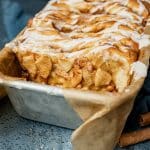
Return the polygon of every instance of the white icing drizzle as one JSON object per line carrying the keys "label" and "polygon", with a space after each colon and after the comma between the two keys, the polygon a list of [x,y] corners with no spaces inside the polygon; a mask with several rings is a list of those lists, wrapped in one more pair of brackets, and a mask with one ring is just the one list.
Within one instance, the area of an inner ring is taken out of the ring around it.
{"label": "white icing drizzle", "polygon": [[138,14],[141,15],[143,14],[146,9],[144,5],[142,4],[140,0],[137,0],[137,1],[139,5]]}
{"label": "white icing drizzle", "polygon": [[40,34],[40,31],[31,30],[30,32],[30,30],[26,30],[23,35],[22,38],[25,39],[30,39],[32,43],[32,39],[33,40],[37,41],[35,40],[43,42],[41,41],[43,41],[47,42],[54,39],[62,39],[60,35],[58,34],[54,34],[50,35]]}
{"label": "white icing drizzle", "polygon": [[139,40],[139,49],[141,49],[150,45],[150,35],[144,35],[146,34],[142,35],[141,36]]}
{"label": "white icing drizzle", "polygon": [[111,58],[116,61],[124,62],[125,65],[127,61],[125,58],[121,57],[120,56],[120,55],[114,53]]}
{"label": "white icing drizzle", "polygon": [[[148,35],[142,34],[142,35],[135,31],[127,31],[119,29],[119,25],[122,25],[122,22],[119,22],[118,20],[118,22],[114,24],[111,28],[107,28],[106,30],[102,31],[102,33],[106,33],[105,34],[114,32],[118,32],[127,37],[133,38],[131,39],[133,40],[139,44],[139,49],[140,49],[149,45],[150,45],[150,35]],[[124,25],[126,25],[125,22]]]}
{"label": "white icing drizzle", "polygon": [[[142,15],[145,10],[146,12],[146,9],[142,2],[139,0],[137,0],[137,2],[139,6],[138,8],[136,7],[130,7],[130,9],[131,9],[135,12],[140,15]],[[113,2],[117,2],[123,5],[128,7],[129,3],[133,1],[131,0],[113,0]]]}
{"label": "white icing drizzle", "polygon": [[[124,18],[126,18],[130,20],[134,20],[134,22],[139,23],[141,23],[143,19],[140,15],[139,17],[136,13],[130,11],[130,9],[128,9],[128,8],[121,5],[118,6],[120,7],[117,7],[119,3],[117,3],[110,2],[107,4],[111,4],[111,3],[113,4],[108,7],[107,6],[106,4],[105,8],[106,6],[106,12],[113,14],[115,14]],[[110,10],[113,9],[113,11]]]}
{"label": "white icing drizzle", "polygon": [[97,47],[90,49],[92,50],[88,53],[91,54],[95,54],[103,51],[104,50],[108,49],[109,48],[113,46],[106,44],[105,45],[101,45]]}
{"label": "white icing drizzle", "polygon": [[134,79],[137,80],[141,78],[142,78],[146,77],[147,73],[147,66],[143,63],[139,61],[136,62],[135,62],[131,65],[131,69],[130,74],[133,74],[134,72]]}

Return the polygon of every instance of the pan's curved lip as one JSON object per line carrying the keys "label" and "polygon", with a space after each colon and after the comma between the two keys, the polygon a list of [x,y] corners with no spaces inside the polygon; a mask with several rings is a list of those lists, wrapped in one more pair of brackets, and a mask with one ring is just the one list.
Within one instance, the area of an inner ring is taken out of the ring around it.
{"label": "pan's curved lip", "polygon": [[30,81],[14,80],[6,80],[0,79],[0,84],[4,86],[8,86],[14,88],[20,89],[20,90],[22,89],[36,91],[41,92],[45,92],[52,95],[62,96],[63,95],[62,92],[62,88],[61,88],[54,86],[47,85],[36,83]]}

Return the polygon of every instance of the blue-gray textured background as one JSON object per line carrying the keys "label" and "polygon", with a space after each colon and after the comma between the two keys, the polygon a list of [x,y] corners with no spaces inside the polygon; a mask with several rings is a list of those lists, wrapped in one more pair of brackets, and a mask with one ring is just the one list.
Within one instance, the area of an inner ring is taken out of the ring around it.
{"label": "blue-gray textured background", "polygon": [[[70,130],[45,124],[32,121],[24,119],[18,116],[12,107],[9,101],[5,100],[9,98],[6,97],[4,102],[0,106],[0,150],[71,150],[70,137],[72,131]],[[2,48],[6,42],[10,41],[25,25],[28,19],[34,15],[37,12],[46,4],[47,0],[0,0],[0,48]],[[139,128],[137,122],[138,114],[143,113],[150,111],[150,73],[149,73],[144,85],[136,100],[134,108],[131,114],[128,119],[125,129],[125,131],[131,131]],[[116,148],[116,150],[150,150],[150,141],[148,141],[126,148]]]}

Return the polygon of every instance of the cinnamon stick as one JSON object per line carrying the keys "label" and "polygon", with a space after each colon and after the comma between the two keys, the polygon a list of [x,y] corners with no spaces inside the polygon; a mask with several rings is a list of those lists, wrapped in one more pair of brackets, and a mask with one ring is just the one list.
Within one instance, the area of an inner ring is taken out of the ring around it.
{"label": "cinnamon stick", "polygon": [[119,146],[121,147],[125,147],[131,145],[136,144],[140,142],[147,141],[145,140],[150,140],[150,128],[146,128],[144,129],[128,133],[122,134],[119,140]]}
{"label": "cinnamon stick", "polygon": [[145,126],[150,125],[150,112],[145,114],[140,115],[139,120],[140,127],[141,126]]}

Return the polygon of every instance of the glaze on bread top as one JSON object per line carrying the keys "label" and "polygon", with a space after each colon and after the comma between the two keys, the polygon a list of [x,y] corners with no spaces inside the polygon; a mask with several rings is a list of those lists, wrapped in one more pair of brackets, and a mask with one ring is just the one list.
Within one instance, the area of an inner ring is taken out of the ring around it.
{"label": "glaze on bread top", "polygon": [[[146,75],[146,66],[137,60],[142,50],[142,48],[148,46],[149,42],[149,36],[143,33],[149,16],[149,11],[146,7],[144,2],[140,0],[113,0],[109,1],[103,0],[54,0],[49,2],[45,8],[36,15],[33,19],[29,21],[25,30],[12,42],[5,46],[12,49],[16,54],[23,69],[27,71],[29,75],[29,80],[37,82],[69,88],[76,88],[86,90],[108,91],[112,92],[115,91],[122,92],[130,83],[134,76],[136,80]],[[140,74],[136,66],[141,66]],[[149,4],[149,1],[145,2]]]}

